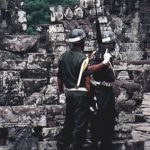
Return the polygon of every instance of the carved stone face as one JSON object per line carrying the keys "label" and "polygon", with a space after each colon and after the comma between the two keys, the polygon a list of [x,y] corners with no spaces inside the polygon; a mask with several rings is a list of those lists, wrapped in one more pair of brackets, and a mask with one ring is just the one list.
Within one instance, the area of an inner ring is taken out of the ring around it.
{"label": "carved stone face", "polygon": [[50,14],[51,22],[55,22],[56,20],[56,18],[55,7],[50,7],[49,10],[50,10]]}
{"label": "carved stone face", "polygon": [[76,7],[75,11],[74,12],[75,17],[78,18],[83,18],[84,14],[82,9],[80,8],[82,7]]}
{"label": "carved stone face", "polygon": [[27,30],[27,25],[28,24],[24,23],[22,25],[22,30],[25,31]]}
{"label": "carved stone face", "polygon": [[27,29],[27,23],[26,12],[22,10],[18,11],[18,23],[20,23],[23,31],[26,31]]}
{"label": "carved stone face", "polygon": [[18,12],[18,22],[21,23],[27,22],[26,16],[26,12],[21,10],[19,11]]}
{"label": "carved stone face", "polygon": [[58,21],[62,20],[64,16],[63,15],[63,11],[64,13],[63,7],[60,5],[58,5],[57,8],[56,17],[57,21]]}
{"label": "carved stone face", "polygon": [[66,10],[64,15],[67,20],[71,20],[73,17],[73,13],[70,7],[69,6]]}
{"label": "carved stone face", "polygon": [[102,0],[80,0],[80,5],[84,8],[95,7],[95,1],[96,3],[96,7],[100,7],[101,1]]}

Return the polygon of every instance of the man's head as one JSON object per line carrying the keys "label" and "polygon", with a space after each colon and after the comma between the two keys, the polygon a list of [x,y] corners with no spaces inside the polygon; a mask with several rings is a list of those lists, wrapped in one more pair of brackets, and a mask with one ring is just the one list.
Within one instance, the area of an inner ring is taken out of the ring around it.
{"label": "man's head", "polygon": [[111,52],[114,51],[115,47],[116,39],[115,33],[111,31],[104,31],[102,34],[102,45]]}
{"label": "man's head", "polygon": [[78,50],[83,50],[84,48],[86,34],[83,29],[73,29],[69,35],[69,38],[65,41],[72,43],[73,45],[73,47],[77,47],[80,49]]}

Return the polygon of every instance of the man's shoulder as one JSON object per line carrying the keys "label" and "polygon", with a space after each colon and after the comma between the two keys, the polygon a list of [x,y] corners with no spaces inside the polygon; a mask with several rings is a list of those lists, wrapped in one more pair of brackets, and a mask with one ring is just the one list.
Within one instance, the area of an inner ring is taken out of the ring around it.
{"label": "man's shoulder", "polygon": [[64,52],[60,57],[59,60],[62,60],[67,54],[68,56],[68,52],[70,51],[68,51]]}

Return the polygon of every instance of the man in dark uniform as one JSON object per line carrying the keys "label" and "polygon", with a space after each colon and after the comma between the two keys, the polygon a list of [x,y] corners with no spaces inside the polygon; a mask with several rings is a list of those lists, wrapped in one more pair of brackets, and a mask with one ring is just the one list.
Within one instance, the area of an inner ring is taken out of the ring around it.
{"label": "man in dark uniform", "polygon": [[[95,96],[94,98],[96,101],[93,100],[94,104],[95,107],[97,112],[92,115],[91,120],[91,127],[92,150],[98,150],[99,148],[98,144],[100,140],[101,141],[100,148],[100,150],[112,150],[112,138],[114,129],[115,121],[115,99],[112,86],[112,83],[115,79],[115,75],[112,66],[112,62],[111,62],[102,69],[94,73],[93,72],[93,76],[91,80],[92,86],[94,90],[93,95]],[[91,64],[97,64],[102,62],[103,61],[103,57],[102,57],[106,50],[107,51],[111,53],[115,52],[114,51],[115,45],[115,34],[110,31],[106,31],[102,33],[102,47],[101,51],[96,53],[95,57],[91,62]]]}
{"label": "man in dark uniform", "polygon": [[[105,67],[105,65],[109,62],[110,58],[110,54],[106,54],[105,60],[99,64],[97,64],[93,66],[85,67],[89,64],[86,61],[85,56],[82,52],[84,48],[85,39],[86,35],[84,31],[81,29],[73,29],[69,36],[68,42],[72,43],[72,48],[71,50],[64,53],[61,57],[59,61],[58,68],[58,82],[59,92],[60,94],[64,92],[64,84],[67,89],[66,96],[66,114],[65,119],[64,126],[60,134],[58,135],[57,140],[57,146],[59,150],[68,150],[71,143],[73,146],[73,150],[82,150],[83,146],[86,136],[88,122],[89,104],[90,81],[90,77],[89,74]],[[86,62],[85,64],[82,63]]]}

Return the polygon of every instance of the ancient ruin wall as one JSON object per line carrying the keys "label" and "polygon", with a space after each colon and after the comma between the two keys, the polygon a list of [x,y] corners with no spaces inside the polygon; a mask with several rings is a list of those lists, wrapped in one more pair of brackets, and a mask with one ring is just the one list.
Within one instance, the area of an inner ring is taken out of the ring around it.
{"label": "ancient ruin wall", "polygon": [[[1,26],[1,33],[7,32],[7,35],[2,34],[2,39],[3,41],[0,46],[0,106],[1,104],[0,110],[1,114],[0,121],[1,132],[0,137],[0,143],[3,149],[41,149],[39,150],[48,149],[55,150],[55,137],[63,126],[65,105],[59,100],[58,95],[56,76],[58,59],[63,52],[69,49],[69,45],[65,40],[70,30],[76,27],[82,27],[86,32],[88,37],[86,42],[85,51],[87,52],[95,50],[96,45],[96,33],[94,29],[95,11],[93,7],[89,7],[82,2],[80,7],[70,7],[55,6],[55,7],[50,6],[51,18],[51,23],[46,25],[39,25],[39,36],[33,36],[23,35],[22,23],[12,24],[7,21],[7,26]],[[143,99],[143,95],[141,85],[144,83],[140,81],[143,77],[144,71],[138,71],[142,68],[146,68],[146,72],[149,68],[149,65],[142,65],[132,64],[128,66],[126,62],[131,61],[145,59],[149,59],[149,44],[147,36],[149,35],[148,28],[150,24],[148,19],[148,1],[144,1],[136,0],[132,1],[127,0],[121,1],[117,1],[105,0],[97,3],[97,7],[102,30],[111,30],[115,32],[117,36],[116,55],[117,60],[124,60],[122,64],[119,63],[114,66],[118,74],[117,78],[121,80],[116,82],[114,86],[117,99],[117,104],[116,106],[118,115],[117,122],[115,129],[115,139],[114,146],[115,150],[122,148],[130,149],[143,149],[143,142],[133,140],[131,134],[132,128],[131,124],[145,120],[139,107]],[[17,12],[21,11],[21,1],[19,1]],[[120,65],[126,69],[131,71],[122,72],[124,69],[119,69]],[[11,10],[13,13],[15,4],[11,3]],[[14,23],[18,22],[15,17],[11,17]],[[58,10],[63,10],[63,13],[58,14]],[[18,32],[21,35],[13,35]],[[148,81],[148,72],[146,75]],[[138,81],[138,84],[132,81]],[[78,10],[80,15],[77,14]],[[0,23],[4,25],[4,22]]]}

